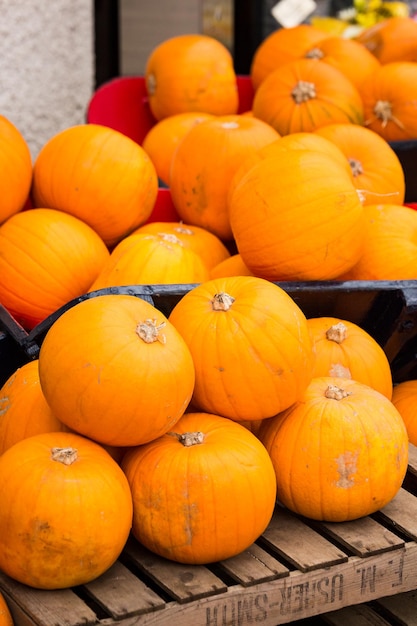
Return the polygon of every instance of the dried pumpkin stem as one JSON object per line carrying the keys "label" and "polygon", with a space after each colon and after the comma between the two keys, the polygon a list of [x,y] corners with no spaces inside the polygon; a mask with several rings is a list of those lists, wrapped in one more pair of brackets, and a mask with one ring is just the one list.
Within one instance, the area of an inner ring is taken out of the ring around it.
{"label": "dried pumpkin stem", "polygon": [[232,305],[235,300],[235,298],[224,292],[214,294],[212,301],[212,307],[214,311],[226,311],[230,309]]}
{"label": "dried pumpkin stem", "polygon": [[332,325],[326,332],[326,337],[328,340],[333,341],[339,344],[345,340],[347,336],[347,326],[342,322]]}
{"label": "dried pumpkin stem", "polygon": [[189,446],[197,445],[203,443],[204,439],[204,434],[200,431],[196,431],[194,432],[188,432],[180,434],[179,433],[171,432],[167,433],[167,434],[176,438],[180,443],[186,447],[191,447]]}
{"label": "dried pumpkin stem", "polygon": [[314,48],[313,48],[306,53],[305,58],[317,59],[321,59],[324,57],[324,53],[320,48],[316,47]]}
{"label": "dried pumpkin stem", "polygon": [[309,82],[300,80],[296,85],[291,92],[291,95],[294,100],[296,104],[300,104],[316,97],[316,91],[314,83]]}
{"label": "dried pumpkin stem", "polygon": [[69,447],[65,448],[55,447],[51,449],[51,456],[52,460],[59,462],[65,465],[70,465],[76,461],[78,457],[78,452],[76,448]]}
{"label": "dried pumpkin stem", "polygon": [[339,401],[353,394],[352,393],[352,392],[347,391],[335,385],[329,385],[326,390],[324,394],[326,398],[330,399],[334,399]]}
{"label": "dried pumpkin stem", "polygon": [[385,128],[390,121],[394,123],[403,130],[404,126],[400,120],[393,115],[392,104],[388,101],[378,100],[374,106],[373,111],[375,115],[381,122],[382,127]]}
{"label": "dried pumpkin stem", "polygon": [[160,333],[161,329],[166,326],[166,322],[159,323],[158,325],[156,319],[147,319],[137,325],[136,331],[139,337],[146,343],[152,343],[158,341],[164,344],[166,343],[166,339],[165,335]]}
{"label": "dried pumpkin stem", "polygon": [[353,176],[356,177],[364,173],[364,170],[362,164],[359,160],[352,158],[348,158],[348,160],[351,170]]}

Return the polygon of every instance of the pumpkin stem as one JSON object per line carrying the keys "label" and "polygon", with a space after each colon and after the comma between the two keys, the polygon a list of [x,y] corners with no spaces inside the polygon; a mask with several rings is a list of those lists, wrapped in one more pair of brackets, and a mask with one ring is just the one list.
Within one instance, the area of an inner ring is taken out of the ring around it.
{"label": "pumpkin stem", "polygon": [[362,164],[359,160],[352,158],[348,158],[348,160],[353,176],[356,177],[362,174],[363,174],[364,170]]}
{"label": "pumpkin stem", "polygon": [[316,92],[314,83],[309,82],[300,80],[292,90],[291,95],[296,103],[296,104],[300,104],[316,97]]}
{"label": "pumpkin stem", "polygon": [[353,394],[351,393],[353,392],[349,392],[335,385],[329,385],[326,390],[324,396],[329,399],[334,399],[339,401]]}
{"label": "pumpkin stem", "polygon": [[157,325],[156,319],[147,319],[137,325],[136,331],[139,337],[146,343],[152,343],[156,341],[165,344],[166,342],[166,338],[164,334],[160,334],[160,330],[166,326],[166,322],[162,322],[161,324]]}
{"label": "pumpkin stem", "polygon": [[224,292],[214,294],[212,301],[212,307],[214,311],[226,311],[230,309],[232,305],[235,300],[235,298]]}
{"label": "pumpkin stem", "polygon": [[180,443],[186,447],[191,447],[189,446],[197,445],[203,443],[204,439],[204,435],[200,430],[195,432],[188,432],[180,434],[179,433],[171,432],[167,433],[167,434],[176,438]]}
{"label": "pumpkin stem", "polygon": [[324,57],[324,53],[323,52],[320,48],[316,47],[314,48],[313,48],[306,53],[305,58],[320,59],[322,59]]}
{"label": "pumpkin stem", "polygon": [[191,229],[181,225],[179,226],[174,228],[175,231],[180,233],[182,234],[191,235],[189,236],[194,235],[194,233]]}
{"label": "pumpkin stem", "polygon": [[146,84],[149,95],[153,96],[155,94],[156,88],[156,78],[154,74],[149,74],[146,80]]}
{"label": "pumpkin stem", "polygon": [[78,452],[76,448],[70,447],[66,448],[55,447],[51,449],[51,456],[52,460],[59,462],[65,465],[70,465],[76,461],[78,457]]}
{"label": "pumpkin stem", "polygon": [[326,338],[331,341],[333,341],[339,344],[345,340],[347,336],[347,326],[342,322],[332,325],[326,332]]}
{"label": "pumpkin stem", "polygon": [[393,114],[392,108],[392,104],[388,101],[378,100],[375,105],[373,111],[375,115],[381,122],[382,128],[385,128],[390,121],[394,123],[399,127],[404,130],[404,126],[400,120],[396,118]]}
{"label": "pumpkin stem", "polygon": [[170,233],[158,233],[158,237],[164,242],[165,242],[177,245],[183,246],[183,242],[174,234]]}

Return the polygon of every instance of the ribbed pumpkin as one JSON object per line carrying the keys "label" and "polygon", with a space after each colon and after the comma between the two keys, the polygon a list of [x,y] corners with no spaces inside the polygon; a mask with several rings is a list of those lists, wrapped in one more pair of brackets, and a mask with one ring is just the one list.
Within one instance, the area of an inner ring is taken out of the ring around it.
{"label": "ribbed pumpkin", "polygon": [[168,559],[182,563],[205,564],[229,558],[247,549],[263,532],[271,519],[275,504],[276,484],[274,469],[270,458],[260,441],[246,428],[220,416],[203,413],[187,413],[177,423],[172,431],[149,443],[129,450],[123,458],[122,467],[128,479],[133,497],[133,535],[150,550]]}
{"label": "ribbed pumpkin", "polygon": [[389,361],[383,349],[369,333],[356,324],[348,320],[332,317],[317,317],[306,320],[312,338],[314,353],[313,377],[328,376],[350,378],[374,388],[391,400],[393,387],[391,370]]}
{"label": "ribbed pumpkin", "polygon": [[395,385],[393,389],[392,401],[404,420],[410,442],[415,446],[417,445],[417,380],[409,380],[403,381]]}
{"label": "ribbed pumpkin", "polygon": [[377,133],[363,126],[351,124],[330,124],[317,129],[316,133],[334,143],[345,155],[350,165],[354,184],[361,194],[363,204],[374,204],[379,201],[388,202],[392,204],[403,204],[405,197],[405,177],[403,168],[400,160],[393,148]]}
{"label": "ribbed pumpkin", "polygon": [[108,246],[112,246],[126,235],[146,221],[152,212],[158,192],[158,179],[154,165],[142,147],[128,137],[113,129],[95,124],[82,124],[77,126],[70,127],[58,133],[43,145],[34,163],[32,196],[35,206],[54,208],[73,215],[82,220],[95,230]]}
{"label": "ribbed pumpkin", "polygon": [[229,250],[226,246],[218,237],[206,229],[194,225],[190,225],[183,222],[150,222],[137,229],[134,233],[149,233],[155,235],[173,235],[180,240],[185,247],[189,248],[199,255],[203,260],[209,269],[231,256]]}
{"label": "ribbed pumpkin", "polygon": [[83,221],[73,216],[57,210],[45,208],[39,208],[19,212],[13,215],[0,226],[0,301],[25,328],[30,329],[72,299],[86,292],[96,278],[109,257],[109,251],[100,236]]}
{"label": "ribbed pumpkin", "polygon": [[14,622],[8,606],[5,599],[4,595],[0,592],[0,626],[14,626]]}
{"label": "ribbed pumpkin", "polygon": [[363,103],[357,87],[337,68],[313,59],[304,58],[282,65],[267,76],[255,93],[252,108],[254,116],[271,125],[281,135],[303,131],[309,132],[329,123],[346,123],[363,124]]}
{"label": "ribbed pumpkin", "polygon": [[77,304],[63,313],[50,328],[41,346],[39,357],[39,373],[42,390],[55,415],[70,428],[101,443],[116,446],[130,446],[147,442],[171,429],[186,409],[192,395],[194,383],[194,367],[191,355],[183,339],[167,318],[148,302],[131,295],[110,294],[92,297]]}
{"label": "ribbed pumpkin", "polygon": [[170,187],[172,198],[180,219],[186,223],[202,227],[212,232],[225,242],[232,238],[227,208],[227,196],[231,179],[243,160],[260,148],[279,138],[279,134],[268,124],[260,120],[241,115],[231,115],[217,117],[194,126],[187,134],[179,145],[172,160]]}
{"label": "ribbed pumpkin", "polygon": [[310,24],[300,24],[294,27],[278,29],[269,34],[257,47],[253,56],[250,69],[250,74],[253,85],[256,91],[265,78],[273,71],[282,65],[302,57],[315,45],[327,38],[328,34]]}
{"label": "ribbed pumpkin", "polygon": [[408,459],[408,438],[406,428],[399,412],[388,398],[366,385],[350,379],[331,377],[319,377],[312,380],[301,400],[281,414],[263,422],[258,435],[268,450],[274,465],[277,478],[277,496],[279,501],[290,510],[311,519],[338,522],[353,520],[376,512],[394,498],[400,488],[407,469]]}
{"label": "ribbed pumpkin", "polygon": [[416,112],[417,90],[417,63],[402,61],[384,64],[365,80],[360,89],[364,111],[364,125],[376,132],[387,141],[397,141],[413,139],[417,139],[417,117]]}
{"label": "ribbed pumpkin", "polygon": [[28,586],[43,589],[61,589],[92,581],[102,574],[116,561],[128,538],[132,522],[132,497],[127,479],[120,467],[101,446],[79,435],[61,432],[39,434],[18,442],[0,456],[0,496],[2,504],[0,511],[0,568],[8,576]]}
{"label": "ribbed pumpkin", "polygon": [[219,414],[237,421],[264,419],[273,415],[297,400],[311,378],[312,347],[305,316],[289,295],[277,285],[253,276],[231,276],[210,280],[195,287],[185,294],[172,310],[169,319],[184,339],[192,355],[196,372],[193,406],[198,410]]}
{"label": "ribbed pumpkin", "polygon": [[243,261],[241,255],[238,253],[230,256],[226,259],[219,263],[211,269],[210,274],[211,279],[224,277],[229,276],[238,276],[247,275],[251,276],[253,274],[246,265]]}
{"label": "ribbed pumpkin", "polygon": [[322,280],[334,278],[355,264],[360,257],[365,234],[364,227],[363,208],[347,167],[335,161],[328,153],[294,149],[280,151],[252,166],[240,179],[228,199],[229,217],[237,247],[244,262],[255,275],[271,280]]}
{"label": "ribbed pumpkin", "polygon": [[366,236],[361,255],[357,262],[346,272],[342,274],[339,278],[343,280],[405,280],[417,278],[417,214],[415,210],[406,206],[383,204],[364,206]]}
{"label": "ribbed pumpkin", "polygon": [[66,430],[65,426],[55,417],[45,399],[40,386],[38,367],[38,360],[36,359],[21,366],[8,378],[0,389],[0,455],[15,443],[30,436],[46,432],[53,432]]}
{"label": "ribbed pumpkin", "polygon": [[414,18],[410,16],[394,16],[381,21],[365,29],[357,35],[356,40],[364,46],[383,64],[399,61],[415,61],[417,58],[417,24]]}
{"label": "ribbed pumpkin", "polygon": [[209,279],[209,269],[202,258],[190,248],[186,247],[176,235],[168,233],[153,234],[144,232],[130,235],[123,239],[113,250],[108,260],[97,278],[91,286],[90,291],[106,287],[135,284],[166,284],[197,283]]}
{"label": "ribbed pumpkin", "polygon": [[198,112],[186,112],[166,117],[153,125],[143,139],[142,146],[154,164],[159,180],[164,184],[169,186],[171,164],[173,155],[179,143],[185,135],[194,125],[213,117],[211,114]]}
{"label": "ribbed pumpkin", "polygon": [[2,197],[0,205],[0,224],[23,208],[28,197],[32,181],[32,159],[28,145],[25,139],[17,127],[8,119],[0,114],[0,184],[2,191]]}
{"label": "ribbed pumpkin", "polygon": [[226,46],[213,37],[197,33],[178,35],[165,40],[153,48],[146,61],[145,68],[145,77],[150,109],[157,121],[172,115],[187,112],[204,112],[216,115],[236,114],[239,104],[239,98],[232,56]]}

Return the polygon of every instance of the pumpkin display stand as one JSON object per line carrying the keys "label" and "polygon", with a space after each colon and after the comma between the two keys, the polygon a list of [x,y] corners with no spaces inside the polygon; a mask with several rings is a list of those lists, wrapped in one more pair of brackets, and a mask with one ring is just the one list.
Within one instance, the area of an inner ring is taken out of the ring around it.
{"label": "pumpkin display stand", "polygon": [[[5,596],[16,626],[170,626],[175,623],[184,626],[244,626],[257,623],[269,626],[292,623],[302,625],[332,624],[336,626],[350,624],[414,624],[417,611],[417,448],[410,445],[408,470],[403,485],[394,499],[377,513],[351,522],[331,523],[314,522],[293,514],[278,504],[270,523],[259,539],[242,554],[207,566],[191,566],[169,561],[148,551],[131,537],[116,563],[100,577],[88,584],[57,591],[35,590],[0,574],[0,590]],[[417,376],[417,289],[413,281],[377,282],[344,282],[279,283],[294,299],[308,317],[323,315],[343,318],[359,325],[370,333],[386,351],[396,382]],[[28,333],[0,305],[0,385],[14,368],[37,357],[44,338],[51,324],[68,308],[85,299],[116,291],[112,288],[86,294],[67,304]],[[133,285],[116,289],[145,299],[165,314],[169,313],[182,296],[191,289],[192,285]]]}

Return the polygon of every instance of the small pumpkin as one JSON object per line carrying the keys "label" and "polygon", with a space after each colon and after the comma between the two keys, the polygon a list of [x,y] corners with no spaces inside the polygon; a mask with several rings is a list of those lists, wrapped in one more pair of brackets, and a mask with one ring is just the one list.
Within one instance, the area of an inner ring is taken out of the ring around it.
{"label": "small pumpkin", "polygon": [[404,420],[410,442],[415,446],[417,445],[417,391],[417,380],[411,379],[395,384],[393,390],[392,401]]}
{"label": "small pumpkin", "polygon": [[185,414],[170,432],[147,444],[128,450],[122,461],[122,467],[129,482],[133,498],[133,535],[147,548],[165,558],[182,563],[205,564],[229,558],[247,549],[263,532],[271,519],[275,504],[276,484],[274,469],[266,450],[254,434],[242,426],[220,416],[197,412]]}
{"label": "small pumpkin", "polygon": [[19,368],[8,378],[0,389],[0,455],[15,443],[30,436],[45,432],[53,432],[66,430],[65,426],[55,417],[46,401],[40,386],[38,367],[38,359],[26,363]]}
{"label": "small pumpkin", "polygon": [[383,349],[369,333],[353,322],[339,318],[322,316],[324,317],[308,318],[307,322],[312,339],[314,355],[313,377],[328,376],[348,378],[356,380],[375,389],[391,400],[393,387],[391,370],[389,361]]}
{"label": "small pumpkin", "polygon": [[80,302],[68,309],[51,325],[41,346],[39,356],[39,373],[42,390],[48,403],[56,416],[71,429],[100,443],[115,446],[132,446],[147,442],[169,430],[183,414],[192,396],[195,375],[192,357],[183,339],[167,318],[148,302],[132,295],[110,294],[95,296]]}
{"label": "small pumpkin", "polygon": [[82,220],[97,232],[106,244],[111,247],[136,228],[145,222],[151,214],[156,201],[158,190],[158,179],[154,165],[142,147],[125,135],[111,128],[95,124],[81,124],[64,129],[56,134],[43,145],[34,163],[32,196],[35,207],[48,207],[68,213]]}
{"label": "small pumpkin", "polygon": [[0,593],[0,626],[14,626],[13,618],[3,593]]}
{"label": "small pumpkin", "polygon": [[2,198],[0,208],[0,224],[2,223],[12,215],[23,209],[28,198],[32,181],[32,159],[29,147],[25,139],[20,131],[9,119],[4,116],[0,115],[0,184],[2,191]]}
{"label": "small pumpkin", "polygon": [[401,487],[408,466],[408,438],[403,419],[391,401],[377,391],[357,381],[340,377],[326,377],[313,378],[301,399],[286,411],[263,422],[258,435],[271,456],[277,478],[277,496],[279,501],[290,510],[311,519],[332,522],[350,521],[376,512],[393,499]]}
{"label": "small pumpkin", "polygon": [[312,347],[305,316],[290,296],[280,287],[268,281],[252,276],[227,276],[207,281],[193,288],[183,296],[170,313],[169,320],[182,336],[190,351],[194,362],[196,377],[192,402],[196,409],[221,415],[237,421],[249,421],[267,418],[295,402],[311,379]]}
{"label": "small pumpkin", "polygon": [[219,278],[229,276],[252,276],[253,274],[246,265],[243,261],[241,254],[237,253],[230,256],[216,265],[211,269],[210,276],[211,279]]}
{"label": "small pumpkin", "polygon": [[145,63],[145,77],[150,109],[155,118],[159,121],[169,116],[187,112],[203,112],[216,115],[236,114],[239,106],[239,96],[237,86],[237,79],[234,69],[232,55],[225,45],[215,38],[201,33],[192,33],[173,36],[163,41],[152,49]]}
{"label": "small pumpkin", "polygon": [[102,574],[116,561],[128,538],[131,529],[133,509],[131,492],[126,477],[120,467],[101,446],[76,434],[60,432],[39,434],[19,441],[0,456],[0,496],[2,504],[0,511],[0,567],[3,572],[18,582],[39,589],[63,589],[92,581]]}
{"label": "small pumpkin", "polygon": [[415,61],[417,58],[417,24],[414,18],[410,16],[392,16],[364,29],[356,36],[356,41],[360,43],[364,46],[383,64],[399,61]]}

